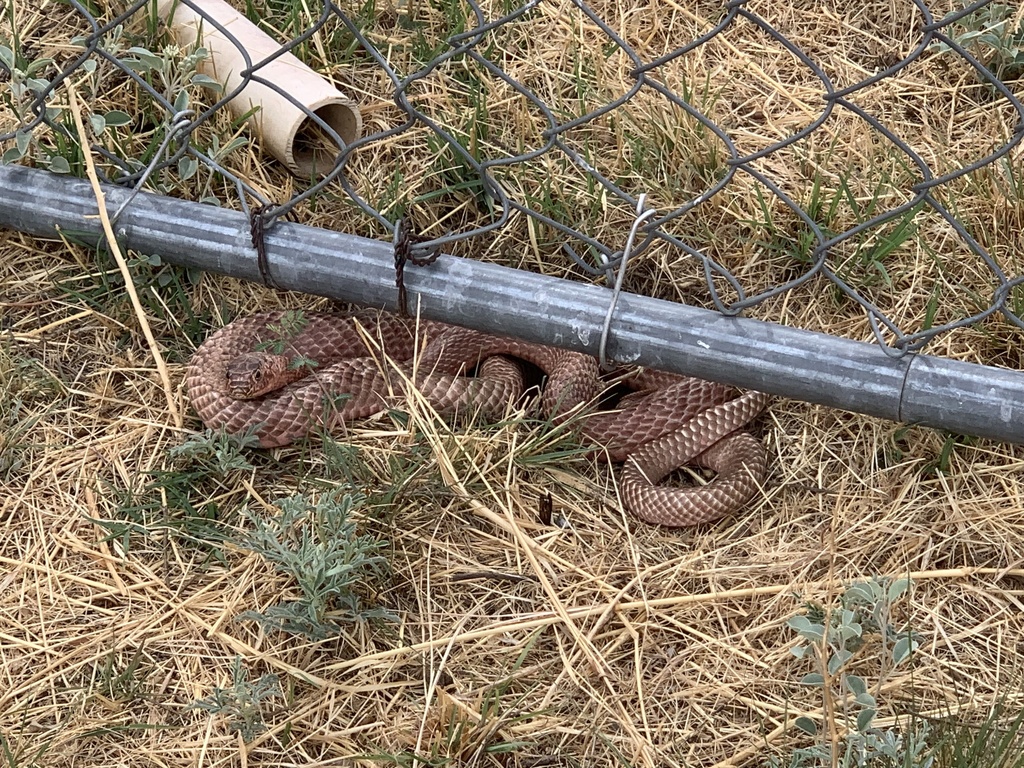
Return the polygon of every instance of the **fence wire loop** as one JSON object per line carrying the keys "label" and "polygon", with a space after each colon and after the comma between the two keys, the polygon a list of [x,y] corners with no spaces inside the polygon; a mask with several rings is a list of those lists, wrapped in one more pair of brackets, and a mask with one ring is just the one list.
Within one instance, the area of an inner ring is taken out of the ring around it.
{"label": "fence wire loop", "polygon": [[134,186],[131,192],[110,218],[112,226],[133,200],[157,167],[164,159],[164,154],[172,141],[180,141],[180,150],[174,155],[178,157],[189,149],[189,139],[191,131],[191,119],[196,113],[192,110],[184,110],[176,113],[170,118],[170,122],[160,145]]}
{"label": "fence wire loop", "polygon": [[398,311],[403,316],[408,316],[407,291],[404,281],[405,267],[407,262],[420,267],[427,266],[435,262],[441,253],[440,246],[428,250],[425,256],[414,255],[414,245],[424,242],[425,238],[413,233],[408,219],[403,217],[397,220],[394,227],[393,240],[395,275],[395,283],[398,290]]}
{"label": "fence wire loop", "polygon": [[606,350],[614,312],[618,299],[621,293],[628,261],[634,253],[634,243],[638,232],[643,224],[658,214],[655,208],[645,210],[647,193],[641,193],[638,198],[636,206],[636,216],[628,234],[625,246],[622,252],[615,282],[603,324],[599,348],[599,366],[603,372],[608,372],[611,368],[614,361],[609,361]]}

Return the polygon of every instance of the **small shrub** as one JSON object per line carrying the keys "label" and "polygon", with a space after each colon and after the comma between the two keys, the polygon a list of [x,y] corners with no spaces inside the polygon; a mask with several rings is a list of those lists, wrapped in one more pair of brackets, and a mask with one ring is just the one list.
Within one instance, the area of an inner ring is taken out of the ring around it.
{"label": "small shrub", "polygon": [[389,563],[383,553],[386,543],[369,535],[359,535],[349,514],[359,501],[351,495],[325,494],[313,505],[303,496],[293,496],[277,502],[281,513],[269,519],[246,514],[254,528],[238,542],[244,547],[261,555],[294,580],[302,595],[299,599],[274,605],[263,612],[247,611],[238,618],[258,621],[264,628],[304,635],[313,639],[324,639],[341,631],[343,624],[377,618],[392,619],[392,614],[382,607],[365,607],[358,589],[369,580],[384,574]]}
{"label": "small shrub", "polygon": [[264,720],[264,704],[270,699],[283,697],[278,676],[271,674],[264,675],[254,682],[248,681],[248,673],[242,665],[241,657],[235,657],[232,686],[228,688],[215,688],[212,694],[191,704],[189,709],[196,709],[227,717],[229,730],[233,733],[240,733],[245,742],[249,742],[267,729]]}
{"label": "small shrub", "polygon": [[[1006,3],[991,3],[958,20],[948,34],[955,42],[969,51],[999,79],[1003,81],[1014,80],[1024,75],[1024,20],[1016,21],[1017,7]],[[949,53],[953,49],[945,43],[939,42],[931,48],[938,53]]]}
{"label": "small shrub", "polygon": [[[929,726],[924,721],[908,732],[872,727],[879,706],[877,698],[888,674],[897,667],[908,662],[919,643],[919,636],[909,626],[898,629],[890,623],[892,605],[910,588],[909,579],[888,580],[876,579],[851,585],[839,598],[839,606],[828,608],[819,604],[808,604],[806,613],[789,619],[788,626],[800,635],[802,641],[791,650],[797,658],[811,660],[815,669],[800,680],[802,684],[819,688],[827,699],[823,710],[835,717],[843,736],[838,745],[833,743],[830,728],[821,728],[811,717],[799,716],[794,723],[800,730],[820,740],[811,746],[794,750],[787,768],[823,768],[898,765],[908,768],[928,768],[931,763],[928,747]],[[872,687],[863,675],[853,673],[854,662],[863,662],[869,651],[878,655],[877,679]],[[769,761],[772,768],[782,768],[783,762],[776,757]],[[877,642],[877,650],[869,641]],[[834,755],[837,746],[842,752]]]}

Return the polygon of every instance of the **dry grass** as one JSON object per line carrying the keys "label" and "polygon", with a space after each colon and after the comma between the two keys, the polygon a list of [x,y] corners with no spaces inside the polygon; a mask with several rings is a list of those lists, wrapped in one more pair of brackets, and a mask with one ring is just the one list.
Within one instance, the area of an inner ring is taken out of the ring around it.
{"label": "dry grass", "polygon": [[[822,693],[797,684],[811,666],[788,653],[797,637],[785,624],[811,600],[833,605],[846,584],[874,576],[913,576],[912,596],[896,606],[896,623],[910,622],[924,641],[912,665],[886,674],[879,723],[889,727],[905,712],[982,717],[997,699],[1019,695],[1024,547],[1024,450],[785,401],[776,402],[762,426],[772,468],[762,494],[741,516],[679,533],[642,525],[622,514],[610,469],[579,457],[544,458],[566,447],[520,412],[499,426],[446,429],[412,400],[408,415],[354,426],[326,452],[314,444],[251,456],[253,470],[200,474],[168,453],[199,428],[181,385],[184,361],[210,329],[254,308],[315,307],[317,302],[205,275],[195,284],[168,267],[132,266],[143,310],[168,367],[171,401],[112,258],[71,243],[46,243],[8,231],[0,245],[0,766],[397,765],[379,756],[413,752],[463,765],[753,766],[810,742],[792,724],[800,713],[822,720]],[[206,535],[235,531],[241,507],[262,515],[281,497],[353,486],[371,501],[359,512],[360,528],[389,542],[390,577],[367,586],[365,600],[394,610],[399,621],[350,625],[338,638],[317,643],[234,620],[294,594],[294,586],[256,553]],[[775,40],[747,24],[663,68],[669,86],[693,85],[695,100],[749,152],[804,126],[817,114],[816,83]],[[933,59],[856,96],[942,170],[977,158],[1004,137],[1012,117],[957,66]],[[677,205],[706,184],[717,151],[710,135],[646,95],[615,117],[582,127],[566,139],[631,191],[649,190],[662,209]],[[550,104],[589,109],[624,91],[629,65],[621,54],[604,57],[599,29],[564,3],[539,5],[531,21],[498,33],[504,68]],[[895,61],[914,45],[904,6],[870,0],[862,3],[749,3],[845,85]],[[930,296],[941,297],[938,322],[972,313],[972,291],[988,297],[991,280],[938,221],[925,218],[917,237],[887,261],[893,288],[863,279],[866,293],[910,331],[922,327]],[[725,193],[670,226],[734,271],[754,290],[790,278],[795,262],[776,246],[798,234],[782,216],[765,228],[751,179],[741,174]],[[869,200],[884,180],[883,208],[904,201],[907,175],[858,118],[839,112],[808,142],[763,161],[782,188],[804,202],[816,174],[827,189],[849,168],[852,195]],[[423,133],[409,132],[368,147],[350,165],[356,187],[390,214],[404,206],[428,235],[487,219],[466,197],[415,200],[445,185]],[[1019,273],[1022,209],[995,168],[972,174],[948,190],[962,220],[1009,271]],[[550,156],[503,181],[526,196],[550,183],[551,200],[606,243],[624,239],[629,211],[599,198],[566,162]],[[648,59],[705,30],[717,3],[635,5],[609,0],[593,7]],[[857,338],[869,337],[860,307],[841,301],[820,281],[760,305],[759,317]],[[227,720],[189,706],[231,684],[237,657],[250,681],[278,674],[283,695],[268,699],[260,717],[269,729],[246,744]],[[573,272],[554,251],[555,234],[518,217],[489,245],[463,247],[463,253],[557,274]],[[658,246],[636,260],[628,289],[706,303],[700,270]],[[993,321],[940,338],[929,351],[972,361],[1020,365],[1020,330]],[[365,62],[318,62],[315,44],[308,55],[359,97],[371,132],[400,122],[385,77]],[[485,142],[495,154],[539,145],[543,123],[522,99],[496,83],[487,104],[499,118]],[[36,55],[63,55],[69,33],[43,23],[61,6],[15,4],[17,27]],[[425,110],[458,123],[467,102],[455,65],[424,81],[415,94]],[[300,188],[254,149],[231,156],[232,170],[280,201]],[[376,236],[384,234],[350,205],[326,199],[298,214],[303,221]],[[380,11],[373,40],[394,39],[394,60],[411,57],[411,32]],[[131,91],[111,85],[86,110],[135,109]],[[854,664],[869,681],[878,680],[881,650],[870,641]],[[443,37],[443,14],[418,2],[426,33]],[[174,187],[177,194],[232,196],[228,185]],[[548,494],[565,527],[541,524],[537,511]],[[579,95],[576,65],[586,65],[591,91]],[[182,497],[210,519],[186,521]],[[854,214],[840,205],[833,226],[848,227]],[[125,519],[138,524],[131,536],[110,534]],[[147,137],[116,134],[138,150]],[[226,122],[203,129],[232,135]]]}

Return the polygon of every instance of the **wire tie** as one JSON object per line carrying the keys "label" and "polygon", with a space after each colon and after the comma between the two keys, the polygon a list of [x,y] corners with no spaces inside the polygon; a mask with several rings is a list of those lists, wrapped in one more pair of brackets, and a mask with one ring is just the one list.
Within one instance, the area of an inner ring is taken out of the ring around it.
{"label": "wire tie", "polygon": [[642,192],[637,200],[636,211],[636,217],[632,225],[622,254],[610,303],[603,324],[599,348],[599,364],[602,371],[607,371],[609,367],[606,352],[607,343],[610,332],[614,310],[621,292],[628,261],[633,252],[634,242],[640,227],[643,223],[656,215],[656,209],[644,210],[647,194]]}
{"label": "wire tie", "polygon": [[400,316],[409,317],[407,305],[407,291],[404,281],[405,267],[407,263],[422,267],[434,263],[440,255],[440,247],[429,250],[425,256],[419,257],[413,255],[414,246],[427,240],[413,233],[406,218],[398,218],[395,224],[393,236],[394,263],[395,269],[395,281],[398,292],[398,309]]}

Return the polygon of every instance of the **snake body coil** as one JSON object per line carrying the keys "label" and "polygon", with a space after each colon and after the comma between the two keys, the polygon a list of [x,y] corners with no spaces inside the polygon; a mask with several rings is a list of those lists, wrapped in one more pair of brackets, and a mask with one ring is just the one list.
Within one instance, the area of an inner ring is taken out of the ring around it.
{"label": "snake body coil", "polygon": [[[319,428],[331,430],[350,420],[368,417],[393,404],[410,382],[440,414],[475,413],[500,419],[509,403],[523,392],[522,375],[507,357],[522,359],[540,368],[547,377],[541,397],[541,411],[556,423],[597,401],[605,387],[594,357],[434,322],[415,322],[386,314],[351,317],[328,313],[306,313],[298,323],[287,313],[273,312],[240,318],[212,335],[196,352],[189,364],[186,379],[193,406],[206,426],[238,433],[254,427],[262,447],[282,446],[300,439]],[[756,493],[766,470],[762,443],[741,429],[764,409],[768,396],[754,391],[737,396],[731,386],[654,371],[636,371],[623,379],[634,390],[616,411],[587,411],[580,421],[584,438],[600,446],[611,460],[624,462],[619,488],[626,508],[646,521],[667,526],[686,526],[713,520],[737,510]],[[706,486],[679,488],[658,485],[674,468],[693,463],[718,472]]]}

